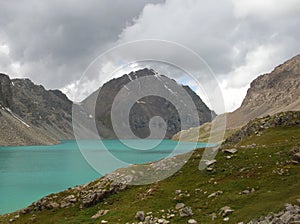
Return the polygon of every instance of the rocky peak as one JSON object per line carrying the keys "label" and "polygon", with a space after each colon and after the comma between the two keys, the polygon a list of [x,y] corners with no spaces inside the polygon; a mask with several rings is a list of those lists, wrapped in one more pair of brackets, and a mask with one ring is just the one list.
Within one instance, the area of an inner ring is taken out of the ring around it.
{"label": "rocky peak", "polygon": [[13,103],[12,92],[12,83],[10,79],[7,75],[0,73],[0,104],[4,107],[12,107]]}
{"label": "rocky peak", "polygon": [[294,74],[300,74],[300,54],[299,54],[290,59],[284,63],[278,66],[274,69],[272,73],[278,74],[281,73],[286,72],[290,72]]}
{"label": "rocky peak", "polygon": [[300,110],[300,55],[298,55],[278,66],[270,73],[261,75],[252,82],[245,98],[242,103],[241,107],[232,113],[228,114],[227,121],[227,127],[232,128],[239,127],[245,124],[252,119],[286,111],[295,111]]}
{"label": "rocky peak", "polygon": [[[95,114],[98,131],[103,138],[116,138],[111,121],[111,111],[112,105],[118,93],[125,85],[134,80],[142,77],[155,76],[158,84],[157,85],[153,85],[145,83],[140,83],[139,89],[143,90],[150,89],[155,92],[159,92],[163,89],[174,95],[180,100],[182,97],[178,91],[178,83],[174,80],[159,74],[152,69],[145,68],[140,70],[131,72],[120,77],[113,79],[106,83],[97,91],[82,102],[86,114]],[[134,104],[130,112],[130,126],[135,135],[143,139],[150,135],[149,122],[152,117],[157,116],[163,118],[167,125],[167,129],[166,138],[170,138],[176,133],[181,130],[181,119],[190,123],[190,127],[194,127],[200,124],[192,121],[200,120],[201,124],[210,121],[215,117],[215,113],[206,106],[197,94],[192,91],[188,86],[182,86],[191,97],[195,105],[198,112],[197,119],[187,112],[185,117],[180,119],[175,105],[163,98],[158,96],[151,95],[138,100],[136,104]],[[122,101],[129,101],[128,96],[122,96]],[[93,108],[89,105],[93,105],[95,98],[97,99],[96,104],[96,108]]]}
{"label": "rocky peak", "polygon": [[274,69],[271,73],[260,76],[252,82],[245,98],[241,106],[247,106],[252,108],[257,107],[268,102],[272,106],[276,106],[282,104],[286,105],[291,103],[295,100],[299,99],[300,79],[300,54]]}

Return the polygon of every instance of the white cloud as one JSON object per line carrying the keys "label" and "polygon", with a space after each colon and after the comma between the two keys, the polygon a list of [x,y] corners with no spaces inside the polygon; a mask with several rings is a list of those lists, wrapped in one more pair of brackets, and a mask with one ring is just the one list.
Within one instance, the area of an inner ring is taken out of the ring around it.
{"label": "white cloud", "polygon": [[[190,48],[202,56],[207,63],[212,68],[218,79],[225,99],[226,110],[231,111],[237,108],[241,103],[252,80],[262,73],[270,72],[274,67],[300,52],[300,46],[298,42],[300,38],[300,32],[298,28],[300,24],[299,13],[300,15],[300,5],[297,0],[289,0],[280,2],[272,0],[261,1],[259,0],[234,0],[218,1],[186,0],[183,4],[181,0],[172,0],[162,4],[153,6],[149,5],[145,7],[139,17],[135,20],[133,24],[125,28],[121,34],[118,43],[145,38],[152,38],[175,41]],[[204,93],[199,88],[193,87],[208,104]],[[214,92],[212,85],[211,92]],[[209,91],[205,95],[210,95]],[[214,108],[219,113],[218,109]]]}
{"label": "white cloud", "polygon": [[234,5],[235,13],[238,17],[257,16],[264,19],[268,19],[281,18],[284,16],[290,16],[293,14],[299,15],[300,5],[298,0],[288,0],[282,1],[266,0],[260,1],[262,0],[233,0]]}
{"label": "white cloud", "polygon": [[9,49],[8,45],[4,44],[2,45],[0,45],[0,53],[7,55],[9,55]]}
{"label": "white cloud", "polygon": [[[220,83],[224,95],[227,110],[233,110],[240,104],[248,86],[255,77],[270,70],[274,67],[300,52],[300,5],[298,0],[287,0],[283,1],[271,0],[209,0],[165,0],[145,0],[130,4],[122,0],[109,1],[105,0],[101,1],[91,0],[86,3],[67,1],[65,7],[56,7],[62,3],[58,1],[47,1],[27,0],[16,3],[12,1],[1,1],[0,6],[0,67],[2,72],[6,72],[12,75],[27,76],[37,83],[41,83],[48,88],[62,88],[73,100],[75,96],[72,88],[77,86],[78,80],[89,63],[105,49],[128,41],[153,38],[176,42],[192,49],[204,59],[213,70]],[[83,98],[93,90],[97,89],[106,79],[88,76],[84,88],[80,90],[79,98]],[[101,70],[106,73],[118,68],[120,64],[108,59],[99,70],[95,71],[95,75]],[[181,54],[175,54],[171,51],[159,52],[162,57],[176,58],[184,62],[186,66],[190,65]],[[147,49],[132,48],[131,55],[143,54],[143,50],[156,51],[150,44]],[[131,58],[127,54],[128,58],[122,58],[124,63],[130,62]],[[38,4],[37,10],[33,10],[31,4]],[[179,73],[171,77],[181,80]],[[213,85],[210,92],[216,92]],[[120,74],[129,70],[119,70]],[[204,94],[195,87],[204,98]],[[133,70],[140,67],[133,65]],[[212,100],[207,92],[207,98]],[[173,70],[165,73],[170,74]]]}

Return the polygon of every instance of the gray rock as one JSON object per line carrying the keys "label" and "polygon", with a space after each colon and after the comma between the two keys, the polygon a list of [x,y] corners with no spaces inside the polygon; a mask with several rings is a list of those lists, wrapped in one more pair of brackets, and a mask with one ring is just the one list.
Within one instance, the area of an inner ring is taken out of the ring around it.
{"label": "gray rock", "polygon": [[223,191],[219,191],[215,192],[209,195],[208,198],[215,197],[219,195],[223,194]]}
{"label": "gray rock", "polygon": [[193,215],[192,209],[189,207],[185,207],[181,209],[180,208],[179,215],[180,213],[180,217],[188,217]]}
{"label": "gray rock", "polygon": [[220,211],[220,216],[221,214],[224,218],[225,217],[232,213],[234,210],[232,209],[228,206],[225,206],[221,208]]}
{"label": "gray rock", "polygon": [[181,209],[185,207],[185,204],[183,203],[177,203],[175,207],[176,211],[177,210]]}
{"label": "gray rock", "polygon": [[109,211],[110,210],[101,210],[99,211],[94,215],[90,218],[92,219],[96,219],[107,214]]}
{"label": "gray rock", "polygon": [[144,221],[145,219],[145,215],[144,211],[138,211],[135,216],[135,218],[139,221]]}
{"label": "gray rock", "polygon": [[197,224],[198,222],[194,219],[189,219],[188,222],[188,224]]}
{"label": "gray rock", "polygon": [[244,190],[240,193],[243,194],[249,194],[251,192],[248,190]]}
{"label": "gray rock", "polygon": [[237,149],[233,148],[231,149],[225,149],[224,151],[225,153],[234,154],[237,152]]}
{"label": "gray rock", "polygon": [[293,161],[297,161],[299,164],[300,160],[300,153],[297,153],[293,155]]}
{"label": "gray rock", "polygon": [[284,213],[280,218],[280,220],[284,223],[290,223],[290,222],[293,218],[293,217],[290,211],[288,211]]}
{"label": "gray rock", "polygon": [[292,224],[300,223],[300,207],[297,205],[286,204],[285,209],[275,214],[271,213],[268,216],[264,217],[260,217],[259,219],[255,219],[249,222],[248,224],[270,224],[268,223],[277,224]]}
{"label": "gray rock", "polygon": [[218,161],[214,160],[208,160],[204,161],[206,166],[208,166],[208,167],[216,163]]}

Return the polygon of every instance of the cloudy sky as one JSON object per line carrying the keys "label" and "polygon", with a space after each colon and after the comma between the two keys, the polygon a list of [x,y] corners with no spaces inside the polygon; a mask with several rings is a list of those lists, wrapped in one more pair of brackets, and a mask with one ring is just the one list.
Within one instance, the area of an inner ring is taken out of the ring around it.
{"label": "cloudy sky", "polygon": [[[251,81],[259,75],[271,71],[275,66],[300,53],[300,5],[298,0],[287,0],[283,1],[271,0],[184,0],[88,0],[84,1],[74,0],[12,0],[10,1],[0,1],[0,71],[8,74],[12,77],[28,77],[38,84],[42,84],[48,89],[58,88],[64,91],[70,98],[74,98],[73,88],[94,59],[108,50],[118,45],[137,40],[152,39],[167,41],[181,45],[197,53],[207,64],[213,72],[223,93],[226,111],[232,111],[240,105],[245,95]],[[99,70],[103,72],[119,67],[120,63],[108,58]],[[81,98],[102,84],[90,79],[85,84],[86,91],[82,93]],[[169,53],[163,57],[179,58],[182,56]],[[193,88],[201,95],[201,90],[195,84]],[[182,80],[179,73],[176,80]],[[213,108],[220,113],[224,111]],[[192,81],[184,80],[193,85]]]}

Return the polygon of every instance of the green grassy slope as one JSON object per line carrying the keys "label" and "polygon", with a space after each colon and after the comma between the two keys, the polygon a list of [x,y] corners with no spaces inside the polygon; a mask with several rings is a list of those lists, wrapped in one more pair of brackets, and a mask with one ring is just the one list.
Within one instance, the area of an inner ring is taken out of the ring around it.
{"label": "green grassy slope", "polygon": [[[166,217],[169,210],[175,210],[175,206],[179,201],[192,208],[194,215],[190,217],[181,217],[173,211],[175,217],[169,219],[170,223],[186,223],[191,217],[201,223],[224,223],[223,218],[219,215],[219,210],[224,206],[230,206],[234,211],[229,217],[228,223],[246,222],[256,217],[278,211],[288,202],[295,203],[296,198],[300,198],[300,165],[289,164],[291,157],[289,153],[290,149],[300,141],[300,127],[279,127],[264,130],[260,135],[252,135],[237,144],[238,152],[228,160],[226,152],[219,152],[216,158],[217,162],[214,166],[213,171],[202,171],[198,170],[199,161],[203,150],[199,149],[195,151],[193,155],[186,165],[174,175],[158,183],[142,186],[131,186],[127,190],[108,197],[102,202],[90,208],[80,209],[78,203],[73,207],[69,208],[40,211],[36,211],[19,217],[14,223],[101,223],[101,220],[106,220],[110,223],[128,223],[136,222],[134,215],[138,211],[152,212],[155,217]],[[91,216],[101,209],[109,209],[108,213],[98,219],[91,219]],[[17,213],[0,216],[0,223],[8,223]],[[224,191],[219,196],[208,198],[208,195],[218,191]],[[256,190],[248,194],[240,194],[241,191],[252,188]],[[217,218],[212,222],[211,213],[217,213]],[[181,190],[184,194],[176,195],[175,190]]]}

